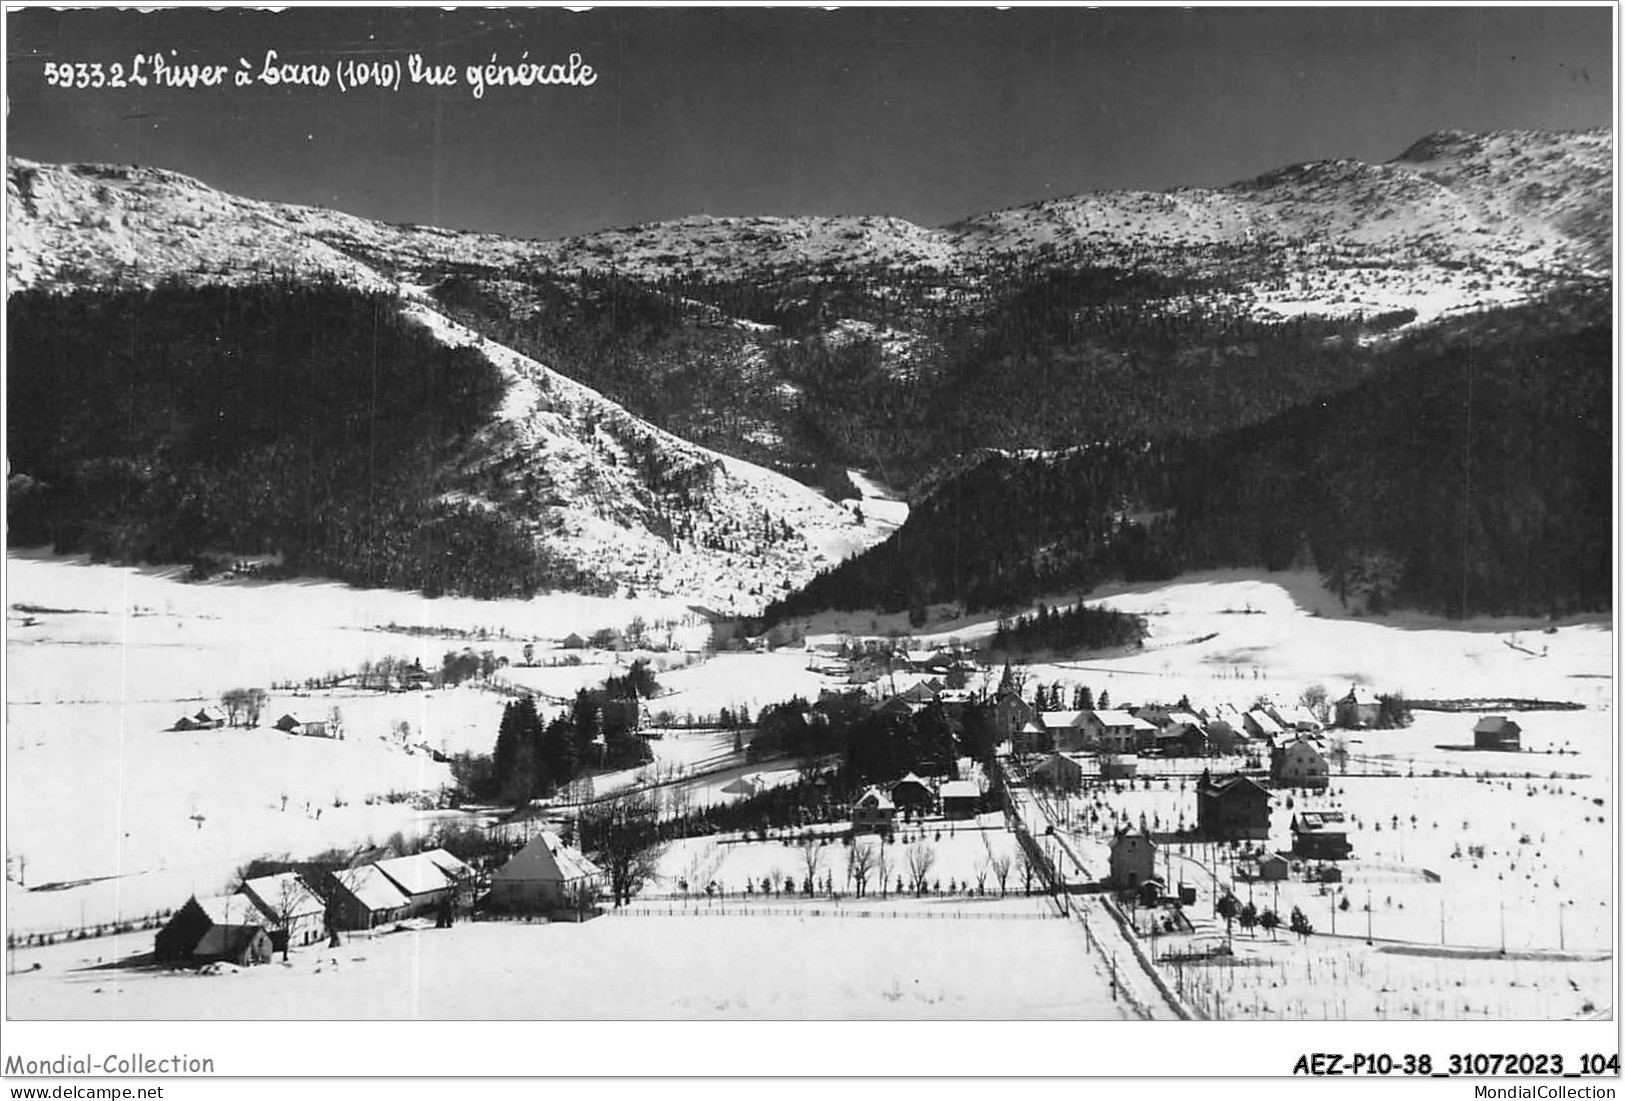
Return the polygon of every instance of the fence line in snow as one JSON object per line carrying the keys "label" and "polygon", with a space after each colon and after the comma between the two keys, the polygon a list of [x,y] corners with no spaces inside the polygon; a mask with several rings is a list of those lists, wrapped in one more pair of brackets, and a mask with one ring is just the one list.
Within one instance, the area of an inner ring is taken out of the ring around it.
{"label": "fence line in snow", "polygon": [[754,916],[834,917],[841,918],[979,920],[1054,920],[1063,917],[1058,913],[1042,911],[1027,913],[986,913],[970,911],[861,910],[851,909],[792,908],[726,905],[713,907],[641,906],[607,911],[614,916],[689,916],[712,917]]}

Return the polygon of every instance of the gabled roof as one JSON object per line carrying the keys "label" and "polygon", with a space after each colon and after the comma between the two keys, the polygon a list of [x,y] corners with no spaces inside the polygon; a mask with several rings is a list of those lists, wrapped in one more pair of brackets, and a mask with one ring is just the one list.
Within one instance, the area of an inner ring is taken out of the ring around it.
{"label": "gabled roof", "polygon": [[1234,773],[1217,780],[1205,775],[1198,785],[1198,792],[1210,794],[1222,797],[1237,791],[1253,790],[1269,798],[1269,791],[1250,777],[1240,773]]}
{"label": "gabled roof", "polygon": [[384,911],[406,906],[409,900],[391,880],[374,865],[366,865],[336,875],[335,877],[341,886],[369,911]]}
{"label": "gabled roof", "polygon": [[1080,718],[1089,712],[1078,710],[1038,712],[1034,721],[1040,723],[1046,731],[1077,726]]}
{"label": "gabled roof", "polygon": [[1256,708],[1247,713],[1247,717],[1266,735],[1273,735],[1282,733],[1282,727],[1269,713],[1260,708]]}
{"label": "gabled roof", "polygon": [[1360,706],[1377,706],[1379,702],[1375,695],[1366,689],[1357,685],[1351,687],[1349,693],[1336,702],[1343,703],[1350,703]]}
{"label": "gabled roof", "polygon": [[894,790],[904,784],[912,783],[928,789],[930,785],[915,773],[911,771],[903,777],[891,785]]}
{"label": "gabled roof", "polygon": [[423,853],[380,861],[376,866],[407,895],[417,895],[444,889],[455,885],[451,877]]}
{"label": "gabled roof", "polygon": [[599,868],[578,851],[563,844],[562,840],[553,831],[543,831],[538,834],[493,874],[493,881],[513,882],[536,881],[565,883],[602,877],[602,873]]}
{"label": "gabled roof", "polygon": [[1293,818],[1290,829],[1295,832],[1307,832],[1323,830],[1330,832],[1346,832],[1345,815],[1339,811],[1314,812],[1306,811],[1300,813]]}
{"label": "gabled roof", "polygon": [[1155,842],[1148,833],[1138,832],[1124,829],[1117,832],[1114,836],[1110,847],[1114,850],[1121,845],[1132,842],[1136,845],[1142,843],[1155,849]]}
{"label": "gabled roof", "polygon": [[1039,773],[1081,772],[1082,766],[1077,760],[1070,756],[1056,752],[1034,767],[1032,772]]}
{"label": "gabled roof", "polygon": [[1521,727],[1516,722],[1509,719],[1505,716],[1486,716],[1478,721],[1474,727],[1474,733],[1499,734],[1505,732],[1521,732]]}
{"label": "gabled roof", "polygon": [[751,795],[760,792],[765,785],[759,773],[739,776],[719,789],[721,793],[733,795]]}
{"label": "gabled roof", "polygon": [[1300,735],[1281,742],[1277,749],[1283,752],[1290,752],[1296,750],[1300,752],[1306,751],[1316,757],[1322,757],[1318,739],[1305,735]]}
{"label": "gabled roof", "polygon": [[1114,710],[1096,710],[1092,712],[1093,716],[1101,725],[1111,728],[1127,728],[1139,731],[1151,731],[1155,729],[1151,724],[1125,711],[1112,709]]}
{"label": "gabled roof", "polygon": [[940,797],[944,799],[957,798],[979,798],[982,792],[972,780],[953,780],[944,783],[939,790]]}
{"label": "gabled roof", "polygon": [[472,873],[472,868],[455,856],[442,848],[427,851],[422,854],[453,879],[460,879]]}
{"label": "gabled roof", "polygon": [[295,918],[322,914],[325,908],[322,902],[295,872],[286,872],[275,875],[255,878],[244,882],[242,892],[251,894],[272,917],[279,921],[285,916]]}
{"label": "gabled roof", "polygon": [[1168,719],[1171,724],[1184,724],[1196,727],[1201,727],[1203,721],[1190,712],[1181,711],[1169,712]]}
{"label": "gabled roof", "polygon": [[226,895],[196,898],[197,904],[213,924],[225,926],[267,926],[274,920],[251,896],[237,893]]}
{"label": "gabled roof", "polygon": [[853,804],[854,809],[863,808],[882,809],[895,809],[895,805],[888,795],[875,786],[870,786]]}

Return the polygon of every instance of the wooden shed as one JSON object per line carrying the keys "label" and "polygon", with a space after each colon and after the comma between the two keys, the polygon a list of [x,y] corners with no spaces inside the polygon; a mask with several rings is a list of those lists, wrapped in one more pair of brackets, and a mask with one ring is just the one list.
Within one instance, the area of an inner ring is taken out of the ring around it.
{"label": "wooden shed", "polygon": [[175,913],[155,937],[154,958],[160,961],[203,963],[221,960],[241,966],[269,962],[273,949],[267,929],[270,920],[249,897],[240,894],[200,898],[194,895]]}
{"label": "wooden shed", "polygon": [[1521,726],[1504,716],[1485,716],[1474,725],[1474,749],[1521,752]]}
{"label": "wooden shed", "polygon": [[981,796],[980,790],[974,782],[967,780],[955,780],[944,783],[940,788],[939,795],[943,816],[951,818],[966,818],[973,817],[978,813]]}

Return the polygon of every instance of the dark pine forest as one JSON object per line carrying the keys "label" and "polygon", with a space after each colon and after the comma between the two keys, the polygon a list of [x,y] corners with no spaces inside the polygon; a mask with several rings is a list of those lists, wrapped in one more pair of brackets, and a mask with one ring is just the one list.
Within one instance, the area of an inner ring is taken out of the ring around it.
{"label": "dark pine forest", "polygon": [[818,578],[768,611],[770,620],[826,608],[914,608],[955,600],[972,609],[1003,608],[1049,593],[1085,592],[1106,579],[1160,580],[1187,570],[1227,566],[1316,568],[1336,590],[1374,611],[1401,605],[1451,614],[1500,613],[1562,614],[1610,607],[1612,346],[1607,300],[1580,297],[1529,308],[1494,311],[1452,326],[1427,331],[1384,349],[1373,371],[1354,385],[1246,427],[1111,441],[1046,454],[990,452],[935,488],[891,539]]}
{"label": "dark pine forest", "polygon": [[501,378],[483,355],[440,345],[428,331],[403,319],[396,298],[288,280],[237,287],[164,286],[148,291],[13,294],[8,303],[9,542],[121,560],[192,564],[200,575],[213,568],[215,555],[281,554],[285,573],[327,576],[366,586],[404,587],[494,597],[583,582],[551,561],[511,519],[438,501],[451,467],[472,434],[489,420],[501,396]]}

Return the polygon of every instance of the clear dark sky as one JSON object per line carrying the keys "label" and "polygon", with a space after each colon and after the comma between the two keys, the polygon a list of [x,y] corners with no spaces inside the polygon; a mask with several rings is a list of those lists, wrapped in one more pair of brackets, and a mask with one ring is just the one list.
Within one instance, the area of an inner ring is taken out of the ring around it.
{"label": "clear dark sky", "polygon": [[[177,169],[231,192],[326,206],[372,217],[546,238],[688,214],[890,214],[934,225],[976,212],[1095,189],[1222,185],[1291,163],[1338,156],[1385,161],[1435,129],[1572,128],[1612,125],[1612,8],[1539,8],[969,9],[482,9],[392,8],[137,12],[22,10],[6,15],[10,153],[39,160],[138,163]],[[161,50],[177,63],[250,61],[256,74],[268,48],[287,61],[336,65],[345,58],[405,61],[410,53],[459,67],[457,88],[403,87],[397,92],[252,86],[192,89],[63,90],[46,85],[45,62],[116,62]],[[527,49],[531,60],[564,60],[574,51],[599,74],[591,87],[497,88],[475,101],[461,71],[479,60],[517,61]]]}

